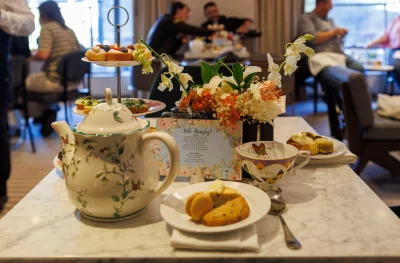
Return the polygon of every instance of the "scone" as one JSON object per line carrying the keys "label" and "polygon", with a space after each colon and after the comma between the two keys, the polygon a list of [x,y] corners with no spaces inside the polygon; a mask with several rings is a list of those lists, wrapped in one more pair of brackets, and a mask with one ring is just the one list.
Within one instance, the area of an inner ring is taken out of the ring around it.
{"label": "scone", "polygon": [[222,191],[220,193],[216,192],[210,192],[208,193],[212,200],[215,208],[219,207],[229,201],[236,199],[237,197],[241,197],[241,194],[237,191],[234,189],[228,187],[224,187]]}
{"label": "scone", "polygon": [[106,57],[107,52],[103,49],[98,46],[94,46],[86,51],[85,54],[86,58],[91,61],[106,61],[107,59],[107,55]]}
{"label": "scone", "polygon": [[123,47],[121,47],[120,50],[112,49],[106,53],[107,55],[107,61],[129,61],[133,60],[132,54],[128,53],[128,49]]}
{"label": "scone", "polygon": [[319,153],[318,145],[317,144],[314,140],[307,136],[303,133],[298,133],[292,135],[287,142],[289,144],[295,147],[299,150],[305,150],[310,151],[310,155],[315,155]]}
{"label": "scone", "polygon": [[208,226],[221,226],[235,223],[245,219],[248,217],[250,212],[249,207],[246,201],[243,197],[237,197],[236,199],[229,201],[222,205],[205,214],[202,218],[202,223]]}
{"label": "scone", "polygon": [[211,198],[206,194],[199,192],[191,195],[186,202],[185,209],[186,213],[190,216],[191,216],[193,220],[198,221],[200,221],[203,215],[207,213],[213,209],[213,202]]}
{"label": "scone", "polygon": [[319,153],[325,154],[329,154],[333,152],[334,150],[334,146],[333,142],[325,138],[319,138],[314,141],[317,143],[319,149]]}

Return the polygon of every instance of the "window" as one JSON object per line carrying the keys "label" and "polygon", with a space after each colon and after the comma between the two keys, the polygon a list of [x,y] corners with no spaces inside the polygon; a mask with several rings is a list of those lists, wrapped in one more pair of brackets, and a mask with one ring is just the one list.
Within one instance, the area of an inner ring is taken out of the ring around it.
{"label": "window", "polygon": [[[400,0],[332,0],[333,8],[329,13],[329,17],[332,18],[337,26],[347,28],[349,31],[343,40],[346,51],[361,62],[371,56],[378,56],[383,62],[384,58],[384,51],[378,49],[366,52],[364,48],[366,45],[383,34],[386,27],[399,15],[400,7]],[[315,7],[315,0],[306,0],[305,8],[305,12],[311,12]]]}
{"label": "window", "polygon": [[[110,9],[114,6],[122,6],[129,12],[129,20],[127,24],[121,28],[121,45],[127,45],[133,42],[133,0],[55,0],[57,1],[67,26],[71,28],[75,33],[80,44],[86,49],[98,43],[110,44],[116,43],[116,34],[115,29],[112,25],[108,23],[107,16]],[[35,16],[35,22],[36,30],[30,35],[29,40],[31,49],[38,49],[38,38],[40,34],[40,30],[38,6],[46,0],[28,0],[28,3]],[[113,10],[110,14],[110,21],[114,24],[124,23],[126,20],[126,14],[123,10],[117,9],[116,17]],[[93,65],[92,69],[93,73],[98,74],[114,76],[116,72],[116,68],[106,67],[100,67]],[[130,75],[131,69],[128,67],[122,67],[122,73]]]}

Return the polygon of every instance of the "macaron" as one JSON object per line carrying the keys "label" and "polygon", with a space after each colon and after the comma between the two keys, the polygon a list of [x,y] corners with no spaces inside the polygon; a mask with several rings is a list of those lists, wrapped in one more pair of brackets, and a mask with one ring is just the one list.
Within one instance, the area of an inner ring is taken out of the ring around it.
{"label": "macaron", "polygon": [[317,138],[319,139],[315,139],[314,142],[317,143],[319,151],[319,153],[325,154],[329,154],[333,152],[334,150],[333,142],[328,139],[324,138]]}

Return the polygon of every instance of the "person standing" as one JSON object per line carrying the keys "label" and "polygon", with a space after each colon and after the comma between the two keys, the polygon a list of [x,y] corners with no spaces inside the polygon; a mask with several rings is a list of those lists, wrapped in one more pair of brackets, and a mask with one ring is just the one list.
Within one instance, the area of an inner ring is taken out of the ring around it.
{"label": "person standing", "polygon": [[157,20],[150,29],[147,39],[147,43],[158,53],[165,53],[170,55],[174,55],[182,45],[189,41],[188,35],[203,36],[210,36],[213,32],[203,28],[187,24],[186,22],[189,18],[190,9],[186,5],[181,2],[172,2],[168,8],[168,12],[157,19]]}
{"label": "person standing", "polygon": [[0,93],[1,91],[0,98],[0,211],[2,210],[7,200],[7,183],[11,170],[10,153],[8,129],[8,113],[9,103],[11,100],[11,73],[9,57],[10,59],[10,41],[11,35],[22,36],[26,36],[30,34],[34,31],[34,16],[31,12],[25,0],[15,0],[11,1],[7,0],[0,0]]}

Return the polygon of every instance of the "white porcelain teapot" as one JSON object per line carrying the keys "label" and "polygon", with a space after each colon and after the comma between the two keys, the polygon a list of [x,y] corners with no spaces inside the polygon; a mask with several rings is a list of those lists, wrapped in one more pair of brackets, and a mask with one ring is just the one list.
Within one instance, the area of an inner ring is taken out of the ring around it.
{"label": "white porcelain teapot", "polygon": [[[167,133],[159,132],[150,133],[150,123],[144,119],[136,118],[126,106],[112,101],[111,89],[106,89],[106,103],[100,104],[93,108],[81,123],[71,130],[65,121],[53,122],[52,126],[60,137],[62,148],[63,171],[70,201],[80,210],[82,215],[92,220],[120,220],[130,218],[143,212],[151,200],[158,196],[174,181],[180,165],[179,149],[174,138]],[[171,163],[169,175],[157,189],[159,176],[155,159],[149,148],[149,143],[153,140],[161,140],[169,150]]]}

